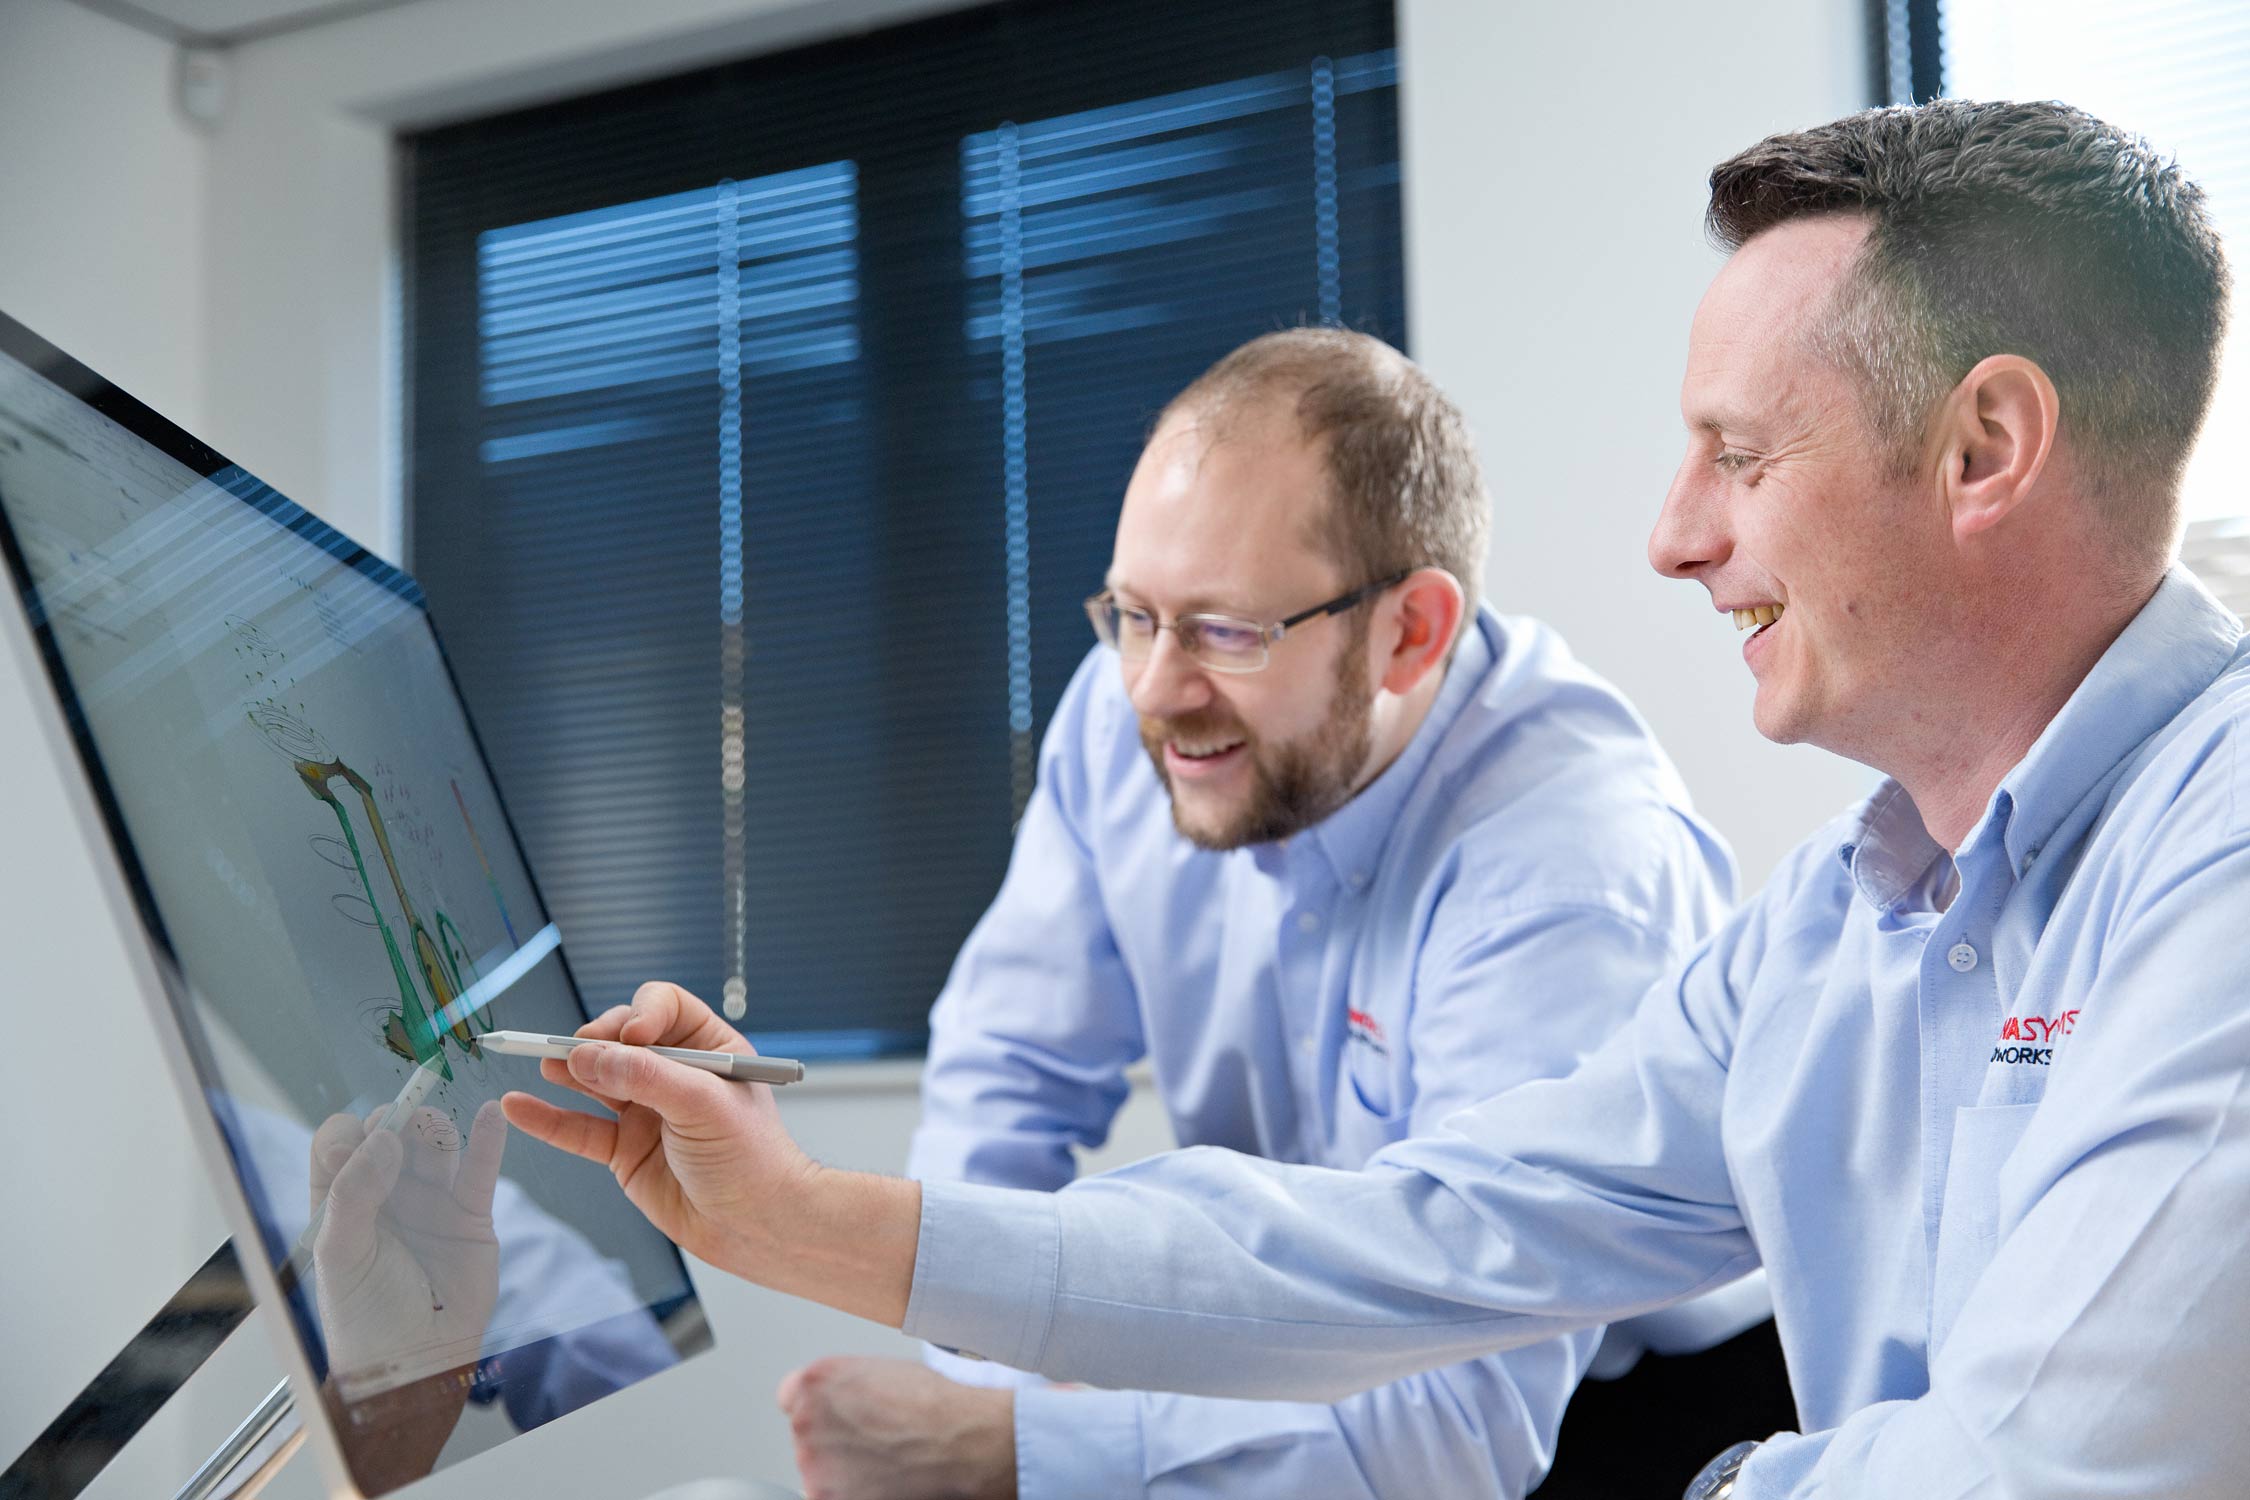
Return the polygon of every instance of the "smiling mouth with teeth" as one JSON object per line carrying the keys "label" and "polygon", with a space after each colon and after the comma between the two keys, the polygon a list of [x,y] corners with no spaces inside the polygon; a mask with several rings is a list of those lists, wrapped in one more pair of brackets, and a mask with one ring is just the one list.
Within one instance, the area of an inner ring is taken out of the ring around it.
{"label": "smiling mouth with teeth", "polygon": [[1171,742],[1171,748],[1182,757],[1191,760],[1205,760],[1224,753],[1235,748],[1245,742],[1236,740],[1210,746],[1192,746],[1176,741]]}
{"label": "smiling mouth with teeth", "polygon": [[1733,619],[1738,631],[1772,624],[1784,613],[1786,605],[1773,604],[1744,609],[1740,608],[1732,610]]}

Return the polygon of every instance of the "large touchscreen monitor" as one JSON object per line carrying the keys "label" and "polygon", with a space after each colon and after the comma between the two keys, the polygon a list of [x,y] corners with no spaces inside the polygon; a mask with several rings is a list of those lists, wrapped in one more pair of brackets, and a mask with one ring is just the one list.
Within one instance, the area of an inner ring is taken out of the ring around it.
{"label": "large touchscreen monitor", "polygon": [[586,1014],[414,581],[3,316],[0,320],[0,545],[20,608],[4,627],[42,663],[60,711],[49,716],[84,768],[86,826],[143,946],[150,1011],[220,1181],[255,1288],[285,1308],[286,1353],[333,1483],[377,1495],[665,1368],[710,1343],[684,1263],[597,1166],[508,1139],[494,1102],[506,1088],[528,1088],[577,1107],[586,1101],[539,1082],[535,1065],[479,1048],[491,1028],[570,1033]]}

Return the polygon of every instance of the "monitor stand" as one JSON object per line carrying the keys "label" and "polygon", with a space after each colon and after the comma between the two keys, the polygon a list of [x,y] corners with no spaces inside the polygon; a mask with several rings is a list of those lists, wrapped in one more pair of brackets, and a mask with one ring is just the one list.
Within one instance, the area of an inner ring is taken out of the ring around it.
{"label": "monitor stand", "polygon": [[0,1497],[38,1496],[45,1500],[75,1500],[252,1311],[252,1298],[230,1240],[222,1244],[0,1476]]}
{"label": "monitor stand", "polygon": [[[175,1496],[173,1500],[252,1500],[301,1447],[304,1435],[284,1379]],[[749,1480],[712,1478],[669,1487],[642,1500],[802,1500],[794,1491]]]}
{"label": "monitor stand", "polygon": [[[284,1380],[173,1498],[177,1500],[252,1500],[302,1446],[303,1434]],[[643,1500],[802,1500],[795,1492],[753,1481],[712,1478],[670,1487]]]}
{"label": "monitor stand", "polygon": [[[252,1500],[300,1449],[304,1436],[284,1380],[175,1496],[173,1500]],[[668,1488],[644,1500],[802,1500],[795,1492],[753,1481],[713,1478]]]}
{"label": "monitor stand", "polygon": [[303,1441],[303,1427],[296,1414],[286,1378],[277,1385],[176,1494],[173,1500],[252,1500],[297,1451]]}

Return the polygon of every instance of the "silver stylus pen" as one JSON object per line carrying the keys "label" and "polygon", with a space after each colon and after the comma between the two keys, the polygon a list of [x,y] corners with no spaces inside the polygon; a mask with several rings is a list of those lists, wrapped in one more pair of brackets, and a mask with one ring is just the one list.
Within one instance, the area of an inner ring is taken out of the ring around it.
{"label": "silver stylus pen", "polygon": [[[793,1059],[659,1046],[651,1046],[648,1051],[731,1080],[779,1085],[800,1081],[806,1075],[803,1063]],[[478,1046],[507,1055],[565,1060],[573,1050],[596,1039],[507,1030],[492,1030],[477,1037]]]}

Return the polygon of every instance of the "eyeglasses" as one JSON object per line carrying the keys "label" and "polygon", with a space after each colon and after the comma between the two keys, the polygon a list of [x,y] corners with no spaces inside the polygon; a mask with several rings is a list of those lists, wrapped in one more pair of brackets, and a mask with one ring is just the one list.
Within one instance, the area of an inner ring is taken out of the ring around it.
{"label": "eyeglasses", "polygon": [[1085,607],[1097,637],[1129,662],[1146,659],[1160,630],[1173,630],[1181,649],[1199,664],[1216,672],[1238,674],[1256,672],[1268,665],[1271,645],[1280,642],[1291,628],[1323,616],[1342,613],[1396,585],[1415,571],[1410,568],[1270,624],[1214,613],[1187,613],[1164,625],[1148,609],[1120,604],[1107,589],[1085,600]]}

